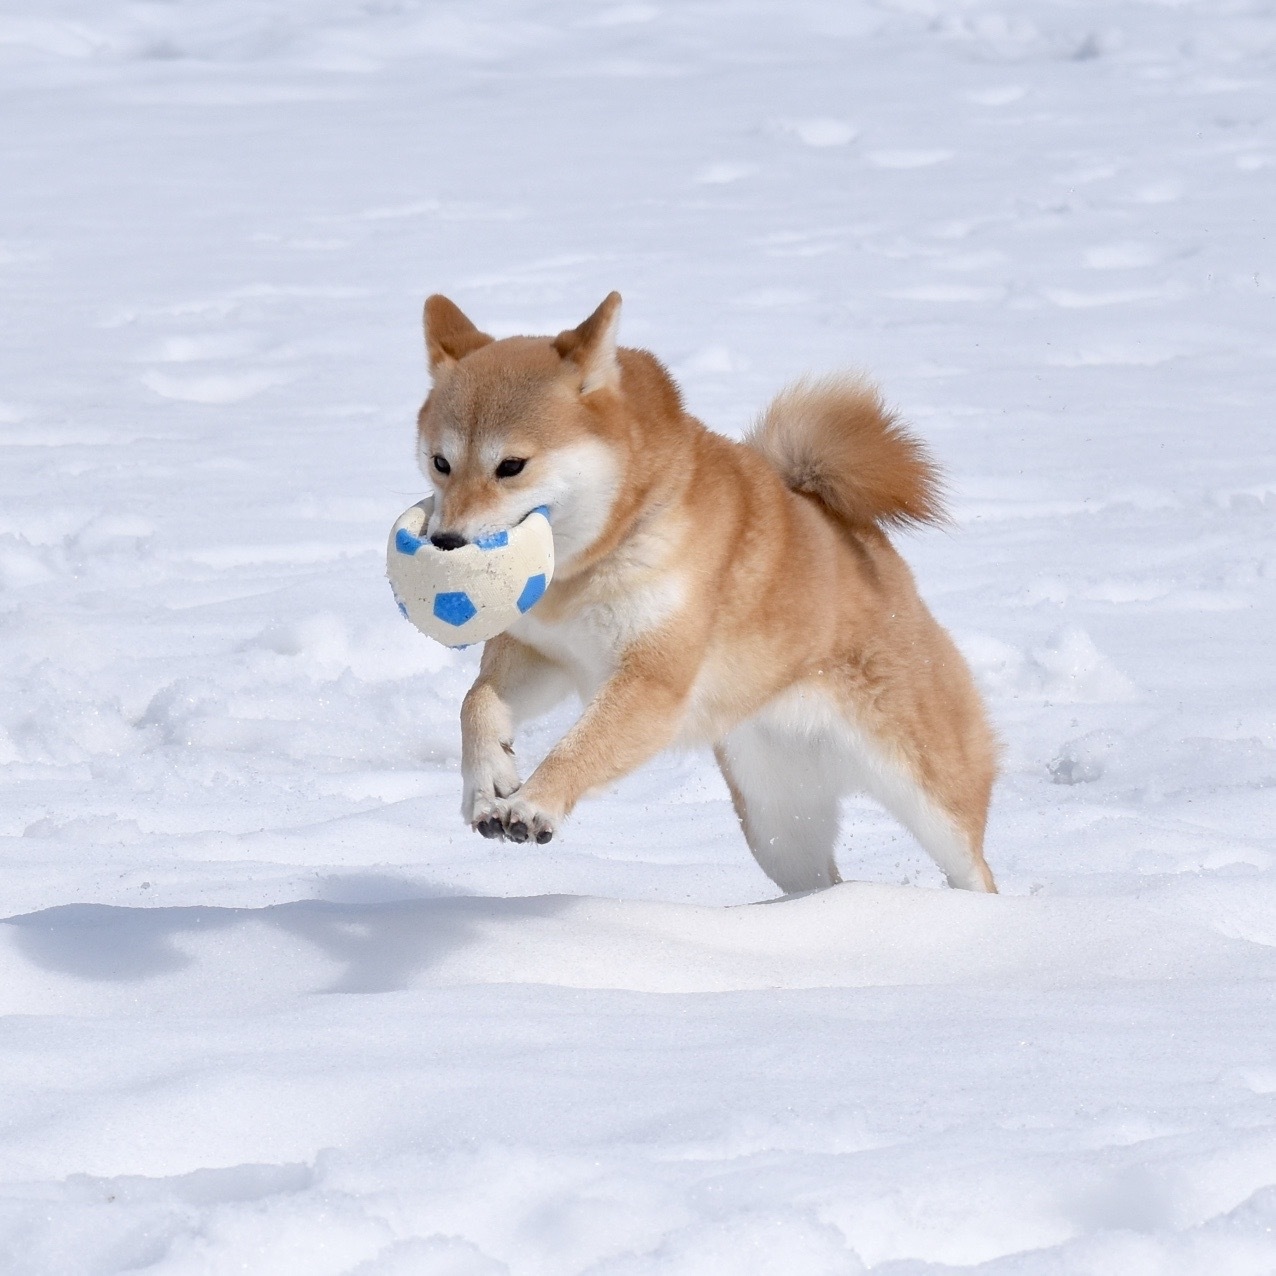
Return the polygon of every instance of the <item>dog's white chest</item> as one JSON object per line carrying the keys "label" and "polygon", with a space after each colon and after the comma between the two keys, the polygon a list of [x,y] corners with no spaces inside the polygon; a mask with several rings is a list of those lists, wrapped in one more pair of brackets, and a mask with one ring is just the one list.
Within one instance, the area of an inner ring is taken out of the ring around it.
{"label": "dog's white chest", "polygon": [[644,637],[668,623],[685,599],[684,581],[677,575],[664,574],[627,590],[599,589],[572,614],[561,620],[546,623],[533,612],[521,617],[508,632],[569,672],[585,701],[616,671],[624,652]]}

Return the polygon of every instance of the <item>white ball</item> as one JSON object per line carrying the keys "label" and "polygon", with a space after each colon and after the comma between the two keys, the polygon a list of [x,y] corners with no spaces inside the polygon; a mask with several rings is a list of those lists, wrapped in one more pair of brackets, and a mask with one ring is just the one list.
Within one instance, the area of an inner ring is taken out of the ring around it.
{"label": "white ball", "polygon": [[402,614],[424,633],[449,647],[461,647],[485,641],[502,633],[537,603],[552,580],[554,563],[552,534],[547,511],[541,506],[513,527],[451,550],[441,550],[424,537],[433,502],[432,496],[409,508],[393,525],[387,549],[387,575]]}

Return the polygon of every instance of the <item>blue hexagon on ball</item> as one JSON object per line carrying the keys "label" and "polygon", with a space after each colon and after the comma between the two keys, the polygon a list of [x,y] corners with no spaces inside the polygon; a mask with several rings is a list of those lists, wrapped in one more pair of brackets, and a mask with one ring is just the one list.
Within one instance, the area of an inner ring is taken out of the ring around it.
{"label": "blue hexagon on ball", "polygon": [[478,614],[478,609],[467,594],[462,591],[436,593],[434,598],[433,613],[436,618],[453,627],[461,627]]}

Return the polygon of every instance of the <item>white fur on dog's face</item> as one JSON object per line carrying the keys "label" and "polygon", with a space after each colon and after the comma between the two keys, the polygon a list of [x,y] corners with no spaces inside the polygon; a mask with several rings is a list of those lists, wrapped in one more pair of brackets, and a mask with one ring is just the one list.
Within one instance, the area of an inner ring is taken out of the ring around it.
{"label": "white fur on dog's face", "polygon": [[[442,497],[448,483],[435,469],[432,458],[436,453],[445,457],[459,470],[467,446],[461,431],[446,428],[432,446],[423,434],[418,436],[417,462],[436,493],[436,501],[426,532],[431,535],[441,530],[456,532],[470,540],[514,525],[539,505],[549,508],[554,537],[555,557],[562,571],[594,544],[608,523],[620,484],[621,467],[611,448],[600,439],[586,438],[530,456],[527,468],[532,480],[510,484],[509,490],[485,506],[479,519],[459,523],[447,521],[447,503]],[[493,439],[479,447],[476,462],[488,474],[511,452],[508,444]]]}
{"label": "white fur on dog's face", "polygon": [[545,456],[545,478],[535,489],[542,497],[537,503],[549,506],[556,561],[569,571],[573,561],[593,545],[608,523],[620,484],[620,466],[610,447],[598,439],[585,439],[557,449]]}

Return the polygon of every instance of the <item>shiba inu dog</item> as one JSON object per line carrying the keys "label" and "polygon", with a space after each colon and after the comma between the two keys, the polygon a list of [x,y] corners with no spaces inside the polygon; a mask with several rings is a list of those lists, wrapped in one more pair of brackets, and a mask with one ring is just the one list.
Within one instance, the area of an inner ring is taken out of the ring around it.
{"label": "shiba inu dog", "polygon": [[[712,432],[685,411],[677,386],[651,353],[616,346],[621,297],[613,292],[584,323],[555,337],[491,338],[442,295],[425,303],[425,335],[433,385],[418,420],[419,460],[436,493],[428,534],[435,545],[449,549],[512,525],[538,505],[551,511],[556,559],[554,581],[539,604],[483,649],[480,672],[462,706],[463,819],[484,836],[547,843],[582,796],[630,772],[670,745],[712,746],[749,846],[764,872],[786,893],[840,882],[834,855],[841,795],[866,790],[913,833],[955,887],[996,890],[981,847],[996,764],[995,742],[965,660],[918,596],[911,573],[885,534],[892,527],[943,521],[938,475],[925,450],[884,407],[874,388],[851,378],[799,383],[778,396],[742,444]],[[578,721],[523,782],[514,761],[514,728],[574,691],[585,706]]]}

